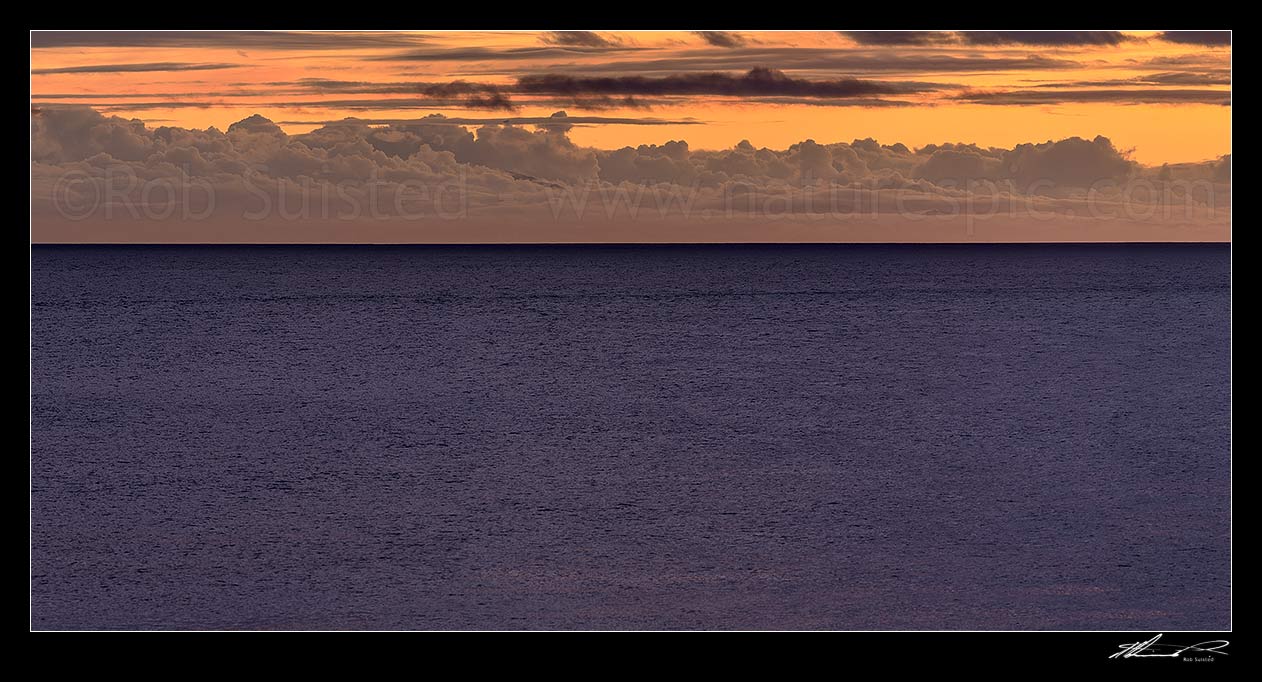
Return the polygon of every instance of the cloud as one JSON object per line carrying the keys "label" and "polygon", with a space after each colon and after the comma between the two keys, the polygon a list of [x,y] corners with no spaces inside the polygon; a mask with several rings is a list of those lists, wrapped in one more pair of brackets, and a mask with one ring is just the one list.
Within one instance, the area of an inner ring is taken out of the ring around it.
{"label": "cloud", "polygon": [[[471,94],[465,97],[453,97],[447,98],[435,96],[415,99],[397,99],[375,98],[327,100],[277,101],[270,106],[280,108],[319,108],[365,110],[416,109],[428,109],[461,107],[479,109],[514,111],[517,107],[505,94],[492,91],[481,94]],[[230,104],[239,107],[258,106],[249,104]]]}
{"label": "cloud", "polygon": [[514,126],[488,126],[477,128],[476,139],[465,148],[457,149],[456,158],[463,162],[517,173],[528,176],[573,183],[597,177],[599,167],[595,151],[577,146],[565,134],[565,128],[548,128],[533,132]]}
{"label": "cloud", "polygon": [[284,132],[280,127],[268,119],[258,114],[254,114],[246,118],[231,124],[228,129],[229,133],[240,131],[252,134],[263,134],[283,136]]}
{"label": "cloud", "polygon": [[101,153],[122,160],[141,160],[153,149],[152,135],[141,121],[127,121],[117,118],[105,118],[89,107],[44,107],[33,118],[32,156],[35,161],[52,162],[80,161]]}
{"label": "cloud", "polygon": [[1035,87],[1041,88],[1104,87],[1148,85],[1173,85],[1188,86],[1231,85],[1231,74],[1229,70],[1210,71],[1163,72],[1144,75],[1126,79],[1114,79],[1040,84]]}
{"label": "cloud", "polygon": [[1212,173],[1212,179],[1216,182],[1230,182],[1231,176],[1231,155],[1229,154],[1223,156],[1211,165]]}
{"label": "cloud", "polygon": [[1160,34],[1161,38],[1166,41],[1175,43],[1211,47],[1231,46],[1231,31],[1167,31]]}
{"label": "cloud", "polygon": [[956,99],[982,104],[999,105],[1039,105],[1073,103],[1156,104],[1207,104],[1227,106],[1231,103],[1231,93],[1225,90],[1179,89],[1076,89],[1062,90],[1040,89],[988,92],[968,92],[957,95]]}
{"label": "cloud", "polygon": [[1108,138],[1098,136],[1092,140],[1073,137],[1055,142],[1050,141],[1039,144],[1022,144],[1009,151],[1002,153],[1000,167],[1005,176],[1027,187],[1035,183],[1076,187],[1086,187],[1104,180],[1122,180],[1137,171],[1137,165],[1119,152]]}
{"label": "cloud", "polygon": [[617,47],[621,45],[621,40],[614,38],[607,38],[590,31],[550,31],[541,36],[541,41],[550,45],[586,47],[597,48]]}
{"label": "cloud", "polygon": [[533,122],[537,129],[541,130],[564,133],[568,132],[574,128],[575,124],[564,110],[553,113],[551,116],[545,119],[540,119]]}
{"label": "cloud", "polygon": [[1006,45],[1057,46],[1115,46],[1132,39],[1119,31],[958,31],[957,34],[963,43],[970,45]]}
{"label": "cloud", "polygon": [[1143,67],[1164,68],[1194,68],[1229,69],[1231,65],[1230,53],[1198,51],[1194,53],[1156,56],[1143,60],[1131,59],[1127,60]]}
{"label": "cloud", "polygon": [[641,145],[635,148],[629,147],[608,151],[598,151],[600,180],[615,184],[626,182],[633,183],[668,183],[688,185],[694,182],[703,171],[690,161],[690,151],[687,141],[670,141],[660,145]]}
{"label": "cloud", "polygon": [[31,49],[68,48],[99,48],[133,47],[138,48],[171,47],[181,48],[200,47],[270,50],[281,49],[332,50],[415,46],[427,37],[390,32],[357,32],[353,33],[320,31],[306,32],[282,31],[36,31],[31,31]]}
{"label": "cloud", "polygon": [[732,48],[744,46],[747,41],[743,36],[737,33],[722,31],[694,31],[693,34],[701,38],[710,45],[717,47]]}
{"label": "cloud", "polygon": [[825,98],[837,98],[921,92],[932,88],[925,84],[871,81],[848,78],[829,80],[809,80],[794,78],[774,69],[755,68],[740,76],[723,73],[688,73],[656,77],[628,76],[606,77],[581,77],[558,74],[529,75],[519,78],[516,90],[533,94],[598,95],[682,95],[779,96]]}
{"label": "cloud", "polygon": [[1139,82],[1164,85],[1231,85],[1231,70],[1222,70],[1213,72],[1165,72],[1151,74],[1134,79]]}
{"label": "cloud", "polygon": [[862,45],[877,46],[938,46],[957,44],[974,46],[1030,45],[1035,46],[1113,46],[1132,39],[1119,31],[845,31],[841,34]]}
{"label": "cloud", "polygon": [[439,82],[408,81],[382,82],[333,80],[322,78],[306,78],[291,82],[272,82],[267,85],[280,86],[289,86],[317,92],[353,93],[362,94],[415,94],[440,97],[503,92],[503,88],[499,85],[471,82],[462,80]]}
{"label": "cloud", "polygon": [[[445,82],[373,82],[343,81],[309,77],[290,84],[300,88],[323,93],[390,94],[416,95],[421,97],[458,102],[463,106],[471,108],[504,110],[511,111],[517,109],[505,88],[499,85],[461,80]],[[273,85],[286,85],[286,83],[276,83]]]}
{"label": "cloud", "polygon": [[940,44],[954,42],[956,39],[953,33],[941,31],[840,31],[841,34],[862,45],[889,46],[915,46]]}
{"label": "cloud", "polygon": [[532,100],[533,104],[550,106],[554,104],[569,106],[580,109],[589,110],[630,109],[647,109],[655,106],[672,104],[670,99],[650,99],[628,95],[624,96],[592,95],[578,95],[568,97],[542,100],[538,98]]}
{"label": "cloud", "polygon": [[494,62],[536,60],[551,58],[571,58],[581,55],[603,54],[613,51],[634,51],[644,49],[639,47],[609,44],[601,46],[577,45],[562,45],[500,49],[480,47],[450,48],[422,48],[382,55],[367,57],[367,61],[470,62]]}
{"label": "cloud", "polygon": [[1231,155],[1227,154],[1216,159],[1197,163],[1187,163],[1165,164],[1159,167],[1146,169],[1146,175],[1159,181],[1184,182],[1196,182],[1207,181],[1215,183],[1229,183],[1231,178]]}
{"label": "cloud", "polygon": [[[569,126],[588,125],[631,125],[648,126],[679,125],[700,125],[705,122],[694,119],[676,119],[588,116],[569,116],[562,112],[557,112],[548,117],[526,116],[491,118],[459,117],[441,116],[441,120],[446,124],[465,126],[500,125],[521,125],[556,126],[558,118],[564,118],[564,123]],[[317,125],[324,126],[347,125],[359,125],[380,126],[405,125],[417,119],[368,119],[350,118],[333,121],[322,121],[302,120],[280,121],[278,125]]]}
{"label": "cloud", "polygon": [[930,153],[925,161],[914,172],[915,177],[924,178],[935,183],[973,179],[997,179],[1002,175],[1003,163],[1001,155],[989,150],[982,150],[973,146],[944,145]]}
{"label": "cloud", "polygon": [[850,74],[879,73],[920,74],[953,73],[981,73],[1007,71],[1079,69],[1080,63],[1070,60],[1039,55],[1003,56],[906,53],[887,51],[872,52],[849,49],[799,47],[744,47],[724,50],[708,50],[657,59],[614,60],[578,65],[553,64],[549,71],[586,74],[595,73],[641,75],[699,71],[746,71],[770,66],[783,71],[840,71]]}
{"label": "cloud", "polygon": [[31,69],[31,75],[86,73],[159,72],[218,70],[236,68],[242,66],[237,64],[217,63],[199,63],[160,62],[156,63],[108,64],[51,68]]}
{"label": "cloud", "polygon": [[932,103],[927,103],[866,97],[832,98],[800,97],[762,96],[753,97],[745,96],[734,100],[733,103],[757,103],[781,105],[803,105],[833,107],[852,107],[885,108],[921,106],[928,106]]}

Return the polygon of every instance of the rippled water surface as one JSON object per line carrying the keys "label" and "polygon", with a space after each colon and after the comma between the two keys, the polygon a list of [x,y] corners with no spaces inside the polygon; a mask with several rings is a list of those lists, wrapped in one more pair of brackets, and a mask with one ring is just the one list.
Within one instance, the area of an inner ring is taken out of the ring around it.
{"label": "rippled water surface", "polygon": [[35,247],[32,257],[32,620],[34,628],[490,628],[1181,629],[1230,627],[1230,254],[1227,246],[338,247]]}

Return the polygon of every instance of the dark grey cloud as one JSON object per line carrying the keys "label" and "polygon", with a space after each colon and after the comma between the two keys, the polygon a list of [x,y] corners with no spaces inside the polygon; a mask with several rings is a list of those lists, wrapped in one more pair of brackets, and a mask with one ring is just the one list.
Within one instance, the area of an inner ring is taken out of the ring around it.
{"label": "dark grey cloud", "polygon": [[518,79],[516,90],[523,93],[557,95],[715,95],[738,96],[779,96],[825,98],[837,98],[921,92],[931,88],[925,84],[916,84],[862,80],[851,78],[828,80],[808,80],[790,77],[778,70],[759,67],[739,76],[719,72],[674,74],[661,77],[627,76],[601,77],[584,77],[561,74],[528,75]]}
{"label": "dark grey cloud", "polygon": [[1161,34],[1161,38],[1169,42],[1203,46],[1231,46],[1231,31],[1166,31]]}
{"label": "dark grey cloud", "polygon": [[616,47],[621,45],[621,41],[605,37],[590,31],[550,31],[541,36],[542,41],[551,45],[570,46],[593,47],[597,48]]}
{"label": "dark grey cloud", "polygon": [[712,46],[728,48],[742,47],[746,44],[746,40],[741,34],[724,31],[694,31],[693,33],[704,40]]}
{"label": "dark grey cloud", "polygon": [[1039,89],[1027,90],[984,92],[968,92],[957,95],[955,99],[983,104],[1000,105],[1041,105],[1071,103],[1159,104],[1199,104],[1230,105],[1230,92],[1219,90],[1191,89],[1069,89],[1063,90]]}
{"label": "dark grey cloud", "polygon": [[287,49],[322,50],[329,49],[352,49],[417,46],[426,37],[388,32],[328,32],[256,31],[31,31],[31,49],[78,47],[215,47],[264,50]]}
{"label": "dark grey cloud", "polygon": [[197,71],[239,68],[239,64],[211,63],[154,62],[156,63],[107,64],[37,69],[32,69],[31,74],[36,75],[85,73],[160,72]]}
{"label": "dark grey cloud", "polygon": [[930,45],[954,42],[956,38],[951,32],[937,31],[840,31],[841,34],[862,45],[887,46],[913,46]]}
{"label": "dark grey cloud", "polygon": [[1120,31],[960,31],[956,33],[963,43],[971,45],[1020,45],[1043,46],[1114,46],[1131,39]]}

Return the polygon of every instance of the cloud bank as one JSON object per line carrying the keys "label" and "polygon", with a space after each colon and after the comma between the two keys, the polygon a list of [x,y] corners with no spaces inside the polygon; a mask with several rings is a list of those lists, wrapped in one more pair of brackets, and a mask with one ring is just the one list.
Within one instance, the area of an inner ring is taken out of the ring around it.
{"label": "cloud bank", "polygon": [[[582,119],[561,113],[509,123],[479,123],[435,116],[376,125],[350,118],[296,136],[256,114],[218,131],[149,126],[82,107],[43,107],[32,115],[33,230],[36,240],[116,241],[142,234],[156,241],[232,234],[231,241],[300,241],[306,230],[324,230],[342,240],[382,239],[382,229],[396,241],[472,241],[487,240],[528,241],[585,240],[744,240],[761,229],[788,230],[784,239],[865,240],[845,231],[860,225],[867,240],[899,241],[941,228],[967,241],[963,220],[974,230],[1003,224],[1009,239],[1090,234],[1116,239],[1119,230],[1184,230],[1186,234],[1223,236],[1228,221],[1230,158],[1163,168],[1142,168],[1104,137],[1063,139],[998,148],[948,142],[916,149],[869,139],[824,143],[808,139],[783,149],[758,148],[746,141],[724,150],[693,150],[684,139],[610,150],[582,147],[568,133]],[[1159,195],[1172,187],[1182,194],[1168,204]]]}

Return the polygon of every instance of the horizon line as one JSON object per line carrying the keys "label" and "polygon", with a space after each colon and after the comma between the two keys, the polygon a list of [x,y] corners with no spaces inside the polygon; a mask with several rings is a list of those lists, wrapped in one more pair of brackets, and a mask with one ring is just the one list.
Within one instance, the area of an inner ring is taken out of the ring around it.
{"label": "horizon line", "polygon": [[772,242],[739,241],[735,242],[31,242],[29,247],[92,246],[223,247],[289,247],[300,246],[325,247],[507,247],[522,246],[542,247],[557,246],[745,246],[1017,246],[1148,245],[1231,245],[1233,241],[1207,240],[1165,240],[1161,241],[1003,241],[969,242],[797,242],[790,241]]}

